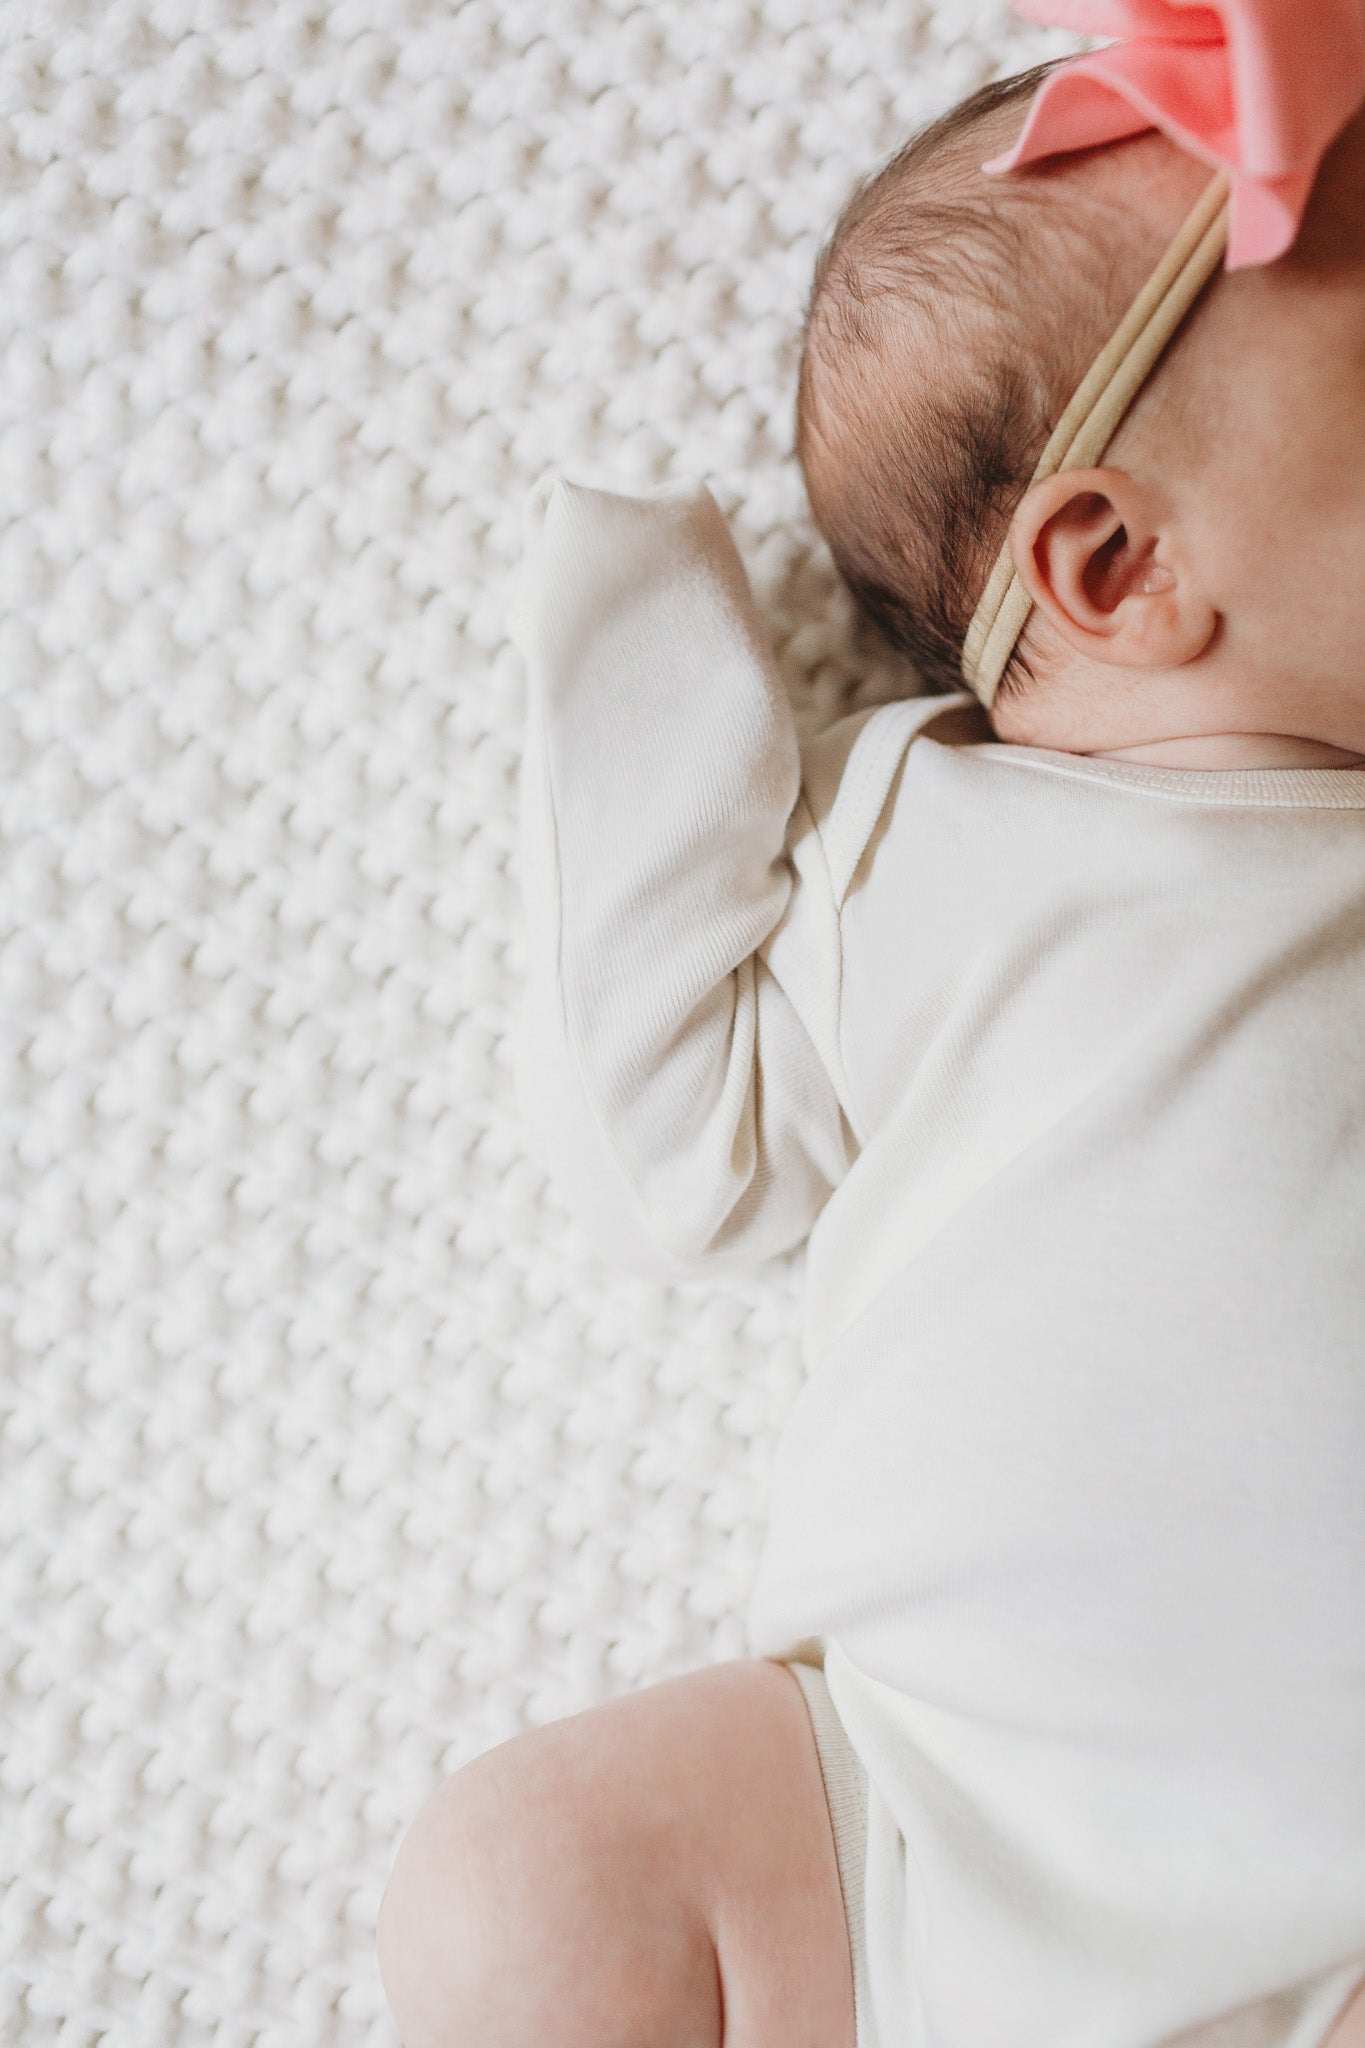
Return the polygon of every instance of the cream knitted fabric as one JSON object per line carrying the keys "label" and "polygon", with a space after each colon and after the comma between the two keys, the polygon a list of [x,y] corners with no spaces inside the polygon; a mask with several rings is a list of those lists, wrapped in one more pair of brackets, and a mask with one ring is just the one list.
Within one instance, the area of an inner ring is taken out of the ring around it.
{"label": "cream knitted fabric", "polygon": [[741,1648],[772,1445],[799,1382],[790,1273],[674,1291],[609,1275],[524,1154],[507,1035],[523,968],[513,842],[523,683],[503,622],[527,485],[551,463],[628,488],[706,474],[735,526],[805,720],[827,720],[862,662],[811,533],[788,452],[796,331],[816,242],[851,181],[908,129],[988,76],[1070,44],[1011,24],[1001,0],[192,0],[13,0],[0,10],[0,492],[0,1005],[4,1343],[0,1385],[0,2042],[39,2048],[388,2044],[371,1931],[400,1829],[443,1772],[521,1727]]}

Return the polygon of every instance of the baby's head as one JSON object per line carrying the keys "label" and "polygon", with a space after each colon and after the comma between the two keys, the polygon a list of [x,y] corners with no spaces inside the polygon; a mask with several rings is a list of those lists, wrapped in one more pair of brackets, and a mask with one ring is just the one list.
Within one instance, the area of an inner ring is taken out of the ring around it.
{"label": "baby's head", "polygon": [[1016,139],[1040,73],[987,88],[912,141],[850,199],[820,260],[812,292],[798,403],[798,449],[816,518],[853,590],[937,688],[959,688],[963,635],[1006,534],[1034,607],[992,712],[1000,737],[1081,752],[1117,751],[1201,736],[1284,734],[1365,753],[1365,117],[1351,124],[1326,159],[1295,249],[1275,265],[1216,276],[1152,373],[1096,468],[1029,482],[1063,408],[1209,180],[1209,170],[1156,133],[998,178],[979,168]]}

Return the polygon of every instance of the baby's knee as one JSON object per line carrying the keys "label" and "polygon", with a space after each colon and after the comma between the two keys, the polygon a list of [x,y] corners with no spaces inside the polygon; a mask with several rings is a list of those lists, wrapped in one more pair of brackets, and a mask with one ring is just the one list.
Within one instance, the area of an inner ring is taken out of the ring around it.
{"label": "baby's knee", "polygon": [[[402,1842],[382,1901],[376,1935],[381,1977],[406,2048],[545,2048],[637,2048],[646,2041],[669,2041],[680,2008],[715,1999],[715,1952],[705,1925],[679,1912],[633,1813],[602,1797],[597,1763],[602,1731],[591,1715],[515,1738],[474,1760],[442,1785],[416,1816]],[[686,2039],[719,2038],[705,2033],[706,2013],[692,2011]]]}
{"label": "baby's knee", "polygon": [[385,1991],[406,2048],[437,2048],[449,2039],[484,2040],[488,2004],[508,1960],[500,1950],[515,1930],[489,1912],[490,1891],[479,1883],[479,1871],[498,1850],[491,1837],[493,1816],[488,1787],[471,1766],[445,1781],[419,1812],[404,1835],[381,1902],[376,1931],[378,1960]]}

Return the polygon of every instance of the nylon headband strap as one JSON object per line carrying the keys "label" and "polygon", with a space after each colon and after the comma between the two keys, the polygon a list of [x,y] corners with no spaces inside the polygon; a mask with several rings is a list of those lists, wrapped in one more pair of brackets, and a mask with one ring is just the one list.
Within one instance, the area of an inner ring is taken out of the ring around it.
{"label": "nylon headband strap", "polygon": [[[1227,243],[1229,178],[1222,170],[1214,176],[1165,255],[1072,398],[1039,460],[1032,483],[1064,470],[1088,468],[1097,462],[1171,337],[1221,263]],[[998,557],[967,632],[961,665],[966,682],[988,709],[1031,610],[1032,600],[1018,578],[1008,538]]]}

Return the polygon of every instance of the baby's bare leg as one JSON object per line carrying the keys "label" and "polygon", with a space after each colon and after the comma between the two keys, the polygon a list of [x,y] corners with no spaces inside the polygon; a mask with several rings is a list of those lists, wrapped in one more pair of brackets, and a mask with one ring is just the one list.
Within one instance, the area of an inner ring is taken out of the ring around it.
{"label": "baby's bare leg", "polygon": [[851,2048],[855,2048],[852,1968],[832,1833],[805,1701],[789,1669],[767,1660],[745,1659],[688,1674],[516,1737],[471,1762],[437,1790],[404,1837],[380,1910],[377,1945],[384,1985],[407,2048]]}
{"label": "baby's bare leg", "polygon": [[1365,2048],[1365,1981],[1364,1979],[1337,2019],[1322,2048]]}

